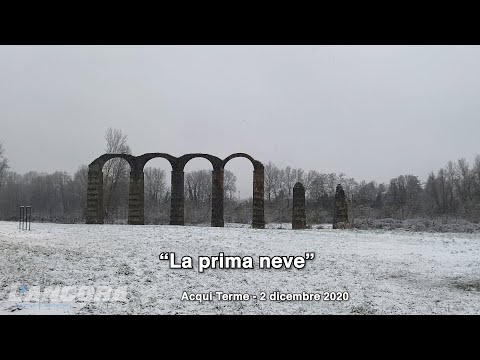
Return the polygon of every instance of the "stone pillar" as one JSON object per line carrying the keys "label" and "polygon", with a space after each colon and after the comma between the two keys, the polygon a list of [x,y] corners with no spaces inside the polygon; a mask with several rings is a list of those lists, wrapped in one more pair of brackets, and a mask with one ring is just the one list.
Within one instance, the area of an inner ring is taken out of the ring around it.
{"label": "stone pillar", "polygon": [[211,226],[214,227],[224,227],[224,169],[214,169],[212,172],[212,204]]}
{"label": "stone pillar", "polygon": [[104,224],[103,201],[103,173],[101,169],[91,168],[89,166],[88,176],[87,201],[86,224]]}
{"label": "stone pillar", "polygon": [[349,228],[348,217],[348,209],[344,190],[339,183],[336,188],[334,208],[333,221],[333,229],[344,228]]}
{"label": "stone pillar", "polygon": [[253,174],[253,211],[252,228],[265,229],[264,210],[264,170],[263,166],[261,167],[255,167]]}
{"label": "stone pillar", "polygon": [[303,185],[298,181],[293,188],[293,204],[292,225],[292,229],[306,229],[306,223],[305,200],[305,189]]}
{"label": "stone pillar", "polygon": [[129,197],[128,202],[128,224],[135,225],[144,225],[144,172],[140,170],[132,169],[130,173]]}
{"label": "stone pillar", "polygon": [[170,225],[184,225],[184,173],[183,169],[173,169],[171,175],[171,202],[170,221]]}

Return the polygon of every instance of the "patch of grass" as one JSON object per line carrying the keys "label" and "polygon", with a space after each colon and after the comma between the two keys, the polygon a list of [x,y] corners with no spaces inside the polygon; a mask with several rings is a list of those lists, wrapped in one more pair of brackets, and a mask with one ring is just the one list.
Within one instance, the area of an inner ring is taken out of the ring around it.
{"label": "patch of grass", "polygon": [[458,289],[460,289],[466,291],[480,291],[480,280],[476,280],[478,281],[462,282],[457,282],[453,283],[453,286]]}
{"label": "patch of grass", "polygon": [[351,309],[351,314],[360,315],[372,315],[376,314],[376,310],[370,305],[366,303],[364,303],[358,306],[353,306]]}

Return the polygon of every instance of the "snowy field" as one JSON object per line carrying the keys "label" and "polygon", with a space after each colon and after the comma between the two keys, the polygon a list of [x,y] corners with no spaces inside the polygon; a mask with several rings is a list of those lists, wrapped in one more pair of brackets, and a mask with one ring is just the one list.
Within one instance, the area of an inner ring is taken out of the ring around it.
{"label": "snowy field", "polygon": [[[32,231],[19,231],[17,222],[0,222],[0,314],[360,314],[480,314],[480,234],[444,233],[440,234],[402,231],[373,231],[318,229],[295,231],[274,226],[264,230],[228,226],[224,228],[163,226],[32,224]],[[26,289],[67,286],[99,289],[106,286],[128,289],[124,301],[83,301],[75,300],[56,303],[18,301],[11,297],[14,283]],[[221,251],[226,255],[253,256],[255,269],[208,269],[200,274],[197,269],[197,257],[203,255],[218,255]],[[315,252],[315,259],[307,261],[304,269],[258,269],[258,255],[300,256],[307,252]],[[301,293],[348,292],[348,300],[325,301],[271,301],[267,297],[276,291],[283,293]],[[215,298],[211,301],[180,300],[185,291],[190,294],[217,292],[251,295],[249,300],[220,301]],[[159,260],[160,252],[176,252],[177,259],[187,255],[194,259],[194,269],[170,269],[168,260]],[[263,291],[267,296],[265,301],[259,300]]]}

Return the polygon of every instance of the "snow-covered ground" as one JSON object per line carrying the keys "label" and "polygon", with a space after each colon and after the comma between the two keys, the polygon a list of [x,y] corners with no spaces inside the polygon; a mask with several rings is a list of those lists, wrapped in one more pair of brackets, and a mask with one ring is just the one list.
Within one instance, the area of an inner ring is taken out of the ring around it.
{"label": "snow-covered ground", "polygon": [[[0,314],[58,313],[99,314],[480,314],[480,235],[474,234],[444,233],[440,234],[402,231],[374,231],[315,229],[291,231],[284,226],[272,226],[264,230],[228,226],[224,228],[167,226],[32,224],[32,231],[21,231],[15,222],[0,222]],[[126,301],[77,301],[61,303],[19,302],[11,298],[13,283],[28,289],[57,286],[90,287],[98,288],[104,286],[127,289]],[[253,256],[255,269],[209,269],[202,273],[197,272],[197,256],[218,255],[221,251],[226,255]],[[315,259],[307,261],[304,269],[259,269],[257,259],[262,255],[299,256],[314,251]],[[348,301],[271,301],[267,296],[276,291],[283,293],[301,293],[348,292]],[[239,301],[181,301],[184,290],[189,294],[216,292],[249,294],[258,298]],[[188,255],[194,259],[194,269],[170,269],[168,260],[158,260],[161,252],[175,252],[177,259]],[[267,301],[260,300],[261,292],[266,292]]]}

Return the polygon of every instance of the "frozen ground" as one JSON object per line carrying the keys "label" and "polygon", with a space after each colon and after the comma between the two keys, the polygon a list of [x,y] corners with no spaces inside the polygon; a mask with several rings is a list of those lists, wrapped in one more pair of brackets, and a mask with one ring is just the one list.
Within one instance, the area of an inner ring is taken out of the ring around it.
{"label": "frozen ground", "polygon": [[[274,227],[263,230],[228,227],[223,228],[163,226],[32,224],[32,231],[21,231],[15,222],[0,222],[0,314],[58,313],[99,314],[480,314],[480,236],[476,234],[447,233],[443,234],[399,231],[373,231],[318,229],[295,231]],[[125,302],[77,302],[61,304],[19,303],[8,301],[11,284],[43,287],[60,285],[81,286],[126,286],[128,295]],[[217,255],[220,251],[228,255],[253,256],[255,269],[244,270],[224,269],[211,269],[199,274],[195,265],[193,269],[170,269],[167,261],[161,261],[158,256],[162,252],[175,252],[177,257],[188,255],[196,260],[199,255]],[[289,293],[338,291],[349,292],[349,301],[259,301],[261,291]],[[259,269],[257,259],[261,255],[303,255],[307,252],[315,252],[315,260],[309,260],[304,269]],[[183,291],[190,293],[224,292],[256,294],[258,298],[245,301],[180,301]]]}

